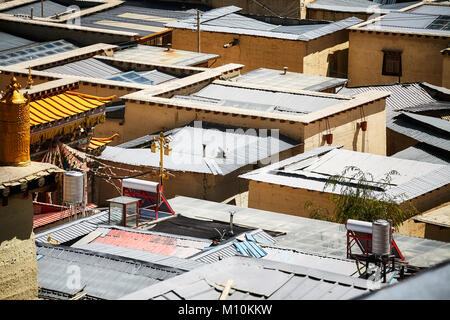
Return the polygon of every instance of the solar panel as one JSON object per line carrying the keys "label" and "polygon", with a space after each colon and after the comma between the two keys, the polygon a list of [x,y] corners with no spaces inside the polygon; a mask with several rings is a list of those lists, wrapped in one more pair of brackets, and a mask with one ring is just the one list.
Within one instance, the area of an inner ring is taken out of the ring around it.
{"label": "solar panel", "polygon": [[450,30],[450,16],[449,16],[442,15],[437,18],[430,24],[426,27],[426,29],[441,30]]}

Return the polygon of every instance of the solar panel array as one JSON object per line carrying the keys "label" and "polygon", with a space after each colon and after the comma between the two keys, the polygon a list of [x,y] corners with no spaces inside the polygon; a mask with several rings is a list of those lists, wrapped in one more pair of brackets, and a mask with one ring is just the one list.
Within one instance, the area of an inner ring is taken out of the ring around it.
{"label": "solar panel array", "polygon": [[2,54],[0,54],[0,65],[4,66],[11,65],[19,63],[52,55],[59,53],[70,51],[79,48],[74,45],[64,40],[59,40],[50,42],[37,44],[29,47],[23,48],[18,48],[17,50]]}

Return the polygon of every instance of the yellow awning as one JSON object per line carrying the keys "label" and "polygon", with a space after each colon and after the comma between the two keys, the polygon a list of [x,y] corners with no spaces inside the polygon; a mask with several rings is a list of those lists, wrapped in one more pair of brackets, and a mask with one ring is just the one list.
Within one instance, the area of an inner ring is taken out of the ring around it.
{"label": "yellow awning", "polygon": [[30,110],[31,126],[48,123],[86,112],[104,105],[107,103],[111,102],[114,97],[110,97],[104,98],[87,95],[75,92],[67,91],[67,92],[42,99],[36,100],[30,103]]}
{"label": "yellow awning", "polygon": [[116,132],[114,135],[107,138],[91,138],[91,139],[88,146],[88,152],[93,151],[110,143],[111,143],[118,134]]}

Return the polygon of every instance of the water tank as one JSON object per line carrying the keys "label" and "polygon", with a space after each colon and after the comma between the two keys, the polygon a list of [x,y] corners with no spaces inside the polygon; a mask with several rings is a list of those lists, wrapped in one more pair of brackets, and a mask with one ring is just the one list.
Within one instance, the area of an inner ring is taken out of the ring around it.
{"label": "water tank", "polygon": [[83,202],[83,194],[84,176],[82,172],[74,171],[67,171],[64,173],[63,190],[63,202],[71,204],[79,204]]}
{"label": "water tank", "polygon": [[389,255],[391,252],[391,227],[389,221],[379,219],[372,223],[372,252],[378,256]]}

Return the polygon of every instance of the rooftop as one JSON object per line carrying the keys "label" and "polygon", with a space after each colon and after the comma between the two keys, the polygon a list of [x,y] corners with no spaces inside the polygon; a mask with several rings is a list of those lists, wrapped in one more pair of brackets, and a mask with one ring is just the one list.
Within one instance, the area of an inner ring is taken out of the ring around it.
{"label": "rooftop", "polygon": [[[366,173],[371,173],[374,181],[380,181],[391,169],[396,171],[400,174],[392,176],[389,185],[385,184],[382,191],[374,191],[375,196],[385,192],[394,198],[399,203],[412,199],[448,184],[450,180],[450,166],[402,159],[346,150],[335,147],[321,147],[265,167],[250,172],[240,176],[245,179],[323,192],[326,184],[330,176],[341,174],[347,166],[354,166]],[[338,184],[335,189],[329,186],[326,192],[339,194],[342,186]],[[333,166],[328,165],[333,162]]]}
{"label": "rooftop", "polygon": [[[218,221],[229,222],[229,211],[235,211],[233,223],[240,226],[257,229],[257,228],[286,233],[275,238],[277,247],[287,248],[304,253],[346,259],[346,229],[344,225],[335,223],[256,209],[240,207],[227,204],[180,196],[169,200],[170,205],[177,214],[199,219],[207,219]],[[428,267],[450,258],[450,243],[443,242],[408,236],[395,233],[394,240],[410,265],[421,267]]]}
{"label": "rooftop", "polygon": [[79,240],[78,244],[83,244],[85,245],[94,243],[99,244],[103,244],[132,249],[142,250],[150,253],[182,258],[186,258],[199,252],[211,244],[211,240],[165,233],[156,232],[115,226],[102,226],[101,229],[92,232],[85,237]]}
{"label": "rooftop", "polygon": [[15,36],[15,35],[0,31],[0,37],[2,40],[0,44],[0,54],[7,50],[15,49],[20,47],[27,46],[34,44],[35,44],[35,42],[22,37]]}
{"label": "rooftop", "polygon": [[380,17],[368,21],[359,25],[350,28],[350,29],[366,31],[376,31],[400,33],[413,34],[424,34],[437,35],[446,37],[450,37],[450,2],[448,1],[434,3],[428,2],[412,8],[406,8],[400,12],[392,12]]}
{"label": "rooftop", "polygon": [[[450,150],[450,122],[439,118],[406,112],[402,112],[390,120],[387,124],[387,128],[416,140],[422,144],[418,147],[422,152],[419,151],[418,157],[420,157],[423,152],[427,152],[428,149],[424,145],[437,149],[434,153],[431,149],[430,156],[441,158],[436,153],[441,152],[443,157],[447,152],[447,157]],[[393,156],[400,158],[405,158],[406,153],[404,152],[399,156],[398,154]],[[413,150],[410,148],[408,155],[412,154]],[[447,159],[446,164],[450,163],[450,159]],[[436,161],[440,162],[438,158]]]}
{"label": "rooftop", "polygon": [[[205,173],[216,175],[225,175],[255,161],[259,161],[278,154],[283,151],[294,147],[300,144],[291,139],[266,130],[245,129],[236,130],[234,127],[196,121],[187,126],[165,132],[165,136],[170,140],[171,154],[165,157],[164,162],[165,167],[170,170]],[[115,147],[106,147],[99,159],[132,165],[159,167],[159,154],[151,152],[148,146],[157,134],[153,134],[130,141]],[[130,149],[141,146],[147,147],[143,149]]]}
{"label": "rooftop", "polygon": [[413,112],[426,111],[441,109],[450,109],[450,102],[439,100],[444,96],[449,96],[448,89],[431,85],[424,82],[417,82],[415,83],[396,83],[384,85],[380,85],[353,87],[345,87],[338,93],[345,96],[353,96],[353,95],[374,90],[378,90],[390,92],[390,96],[386,98],[386,116],[388,121],[398,113],[394,112],[400,110]]}
{"label": "rooftop", "polygon": [[239,85],[230,85],[233,83],[225,83],[216,81],[197,92],[188,96],[175,95],[171,99],[179,99],[191,101],[202,104],[209,104],[221,106],[239,108],[272,113],[298,115],[311,113],[340,103],[350,99],[346,97],[337,95],[315,95],[311,92],[302,92],[292,93],[280,90],[273,89],[259,89],[245,85],[245,83],[236,83]]}
{"label": "rooftop", "polygon": [[[309,41],[347,28],[363,21],[354,17],[326,24],[318,23],[306,25],[282,26],[271,24],[241,15],[235,13],[243,10],[235,6],[227,6],[208,11],[201,14],[200,23],[200,28],[204,31],[237,34],[257,36],[289,40],[304,41]],[[196,18],[192,17],[174,22],[167,23],[166,27],[192,30],[196,30]]]}
{"label": "rooftop", "polygon": [[127,1],[113,8],[81,17],[81,26],[137,33],[141,36],[145,36],[166,30],[165,24],[174,21],[195,16],[195,11],[191,11],[181,8],[180,4],[154,3],[138,1]]}
{"label": "rooftop", "polygon": [[450,287],[447,285],[450,280],[450,260],[448,260],[432,268],[420,272],[411,278],[391,286],[386,287],[380,290],[365,295],[359,298],[361,299],[366,300],[422,300],[450,300]]}
{"label": "rooftop", "polygon": [[[122,296],[144,288],[161,281],[182,274],[184,270],[130,258],[126,258],[109,254],[62,246],[56,246],[48,244],[36,243],[38,259],[37,263],[38,269],[38,279],[41,295],[62,299],[75,296],[77,294],[85,294],[98,299],[116,299]],[[82,276],[79,285],[68,285],[68,271],[76,272],[75,266]]]}
{"label": "rooftop", "polygon": [[[179,300],[184,299],[207,300],[218,300],[228,281],[232,279],[231,289],[228,294],[227,300],[308,300],[324,300],[328,299],[339,300],[351,299],[369,291],[371,281],[354,278],[328,272],[262,259],[254,259],[246,257],[231,257],[221,261],[201,267],[177,277],[124,296],[120,299],[126,300],[133,299],[146,300],[150,299],[163,300]],[[270,281],[261,281],[261,279],[270,279]]]}
{"label": "rooftop", "polygon": [[219,55],[202,53],[197,52],[174,49],[167,50],[166,48],[154,46],[139,45],[120,50],[116,50],[111,58],[117,60],[122,60],[131,61],[135,63],[139,63],[150,64],[154,63],[159,64],[168,64],[182,66],[193,66],[198,65],[219,57]]}
{"label": "rooftop", "polygon": [[432,209],[414,218],[414,222],[423,222],[427,224],[430,224],[445,228],[450,228],[450,201],[438,207],[433,209]]}
{"label": "rooftop", "polygon": [[231,79],[231,81],[241,82],[259,85],[265,85],[269,84],[274,87],[281,88],[286,88],[316,91],[322,91],[346,85],[347,79],[335,78],[293,72],[289,72],[284,73],[284,71],[264,68],[260,68]]}
{"label": "rooftop", "polygon": [[14,65],[14,64],[26,62],[27,61],[54,55],[60,53],[67,52],[78,48],[78,47],[64,40],[59,40],[55,41],[51,41],[43,43],[32,43],[28,45],[19,47],[12,48],[8,51],[0,52],[0,66]]}
{"label": "rooftop", "polygon": [[307,9],[317,9],[330,11],[343,12],[359,13],[376,14],[386,14],[392,11],[398,10],[419,2],[419,1],[406,2],[396,3],[389,3],[393,1],[384,1],[390,4],[383,4],[383,1],[355,0],[315,0],[315,1],[306,5]]}

